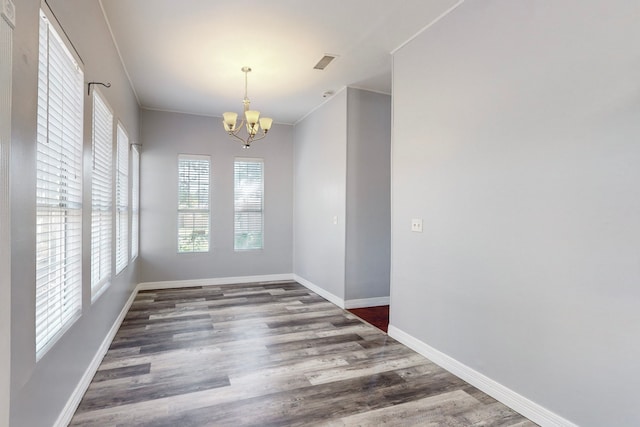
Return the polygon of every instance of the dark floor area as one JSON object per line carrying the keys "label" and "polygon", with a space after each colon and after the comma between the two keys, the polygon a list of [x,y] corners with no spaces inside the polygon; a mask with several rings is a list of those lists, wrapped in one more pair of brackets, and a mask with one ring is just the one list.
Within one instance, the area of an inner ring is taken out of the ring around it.
{"label": "dark floor area", "polygon": [[348,311],[364,320],[372,325],[385,332],[387,332],[388,328],[389,318],[389,305],[383,305],[385,306],[368,307],[364,308],[350,309]]}

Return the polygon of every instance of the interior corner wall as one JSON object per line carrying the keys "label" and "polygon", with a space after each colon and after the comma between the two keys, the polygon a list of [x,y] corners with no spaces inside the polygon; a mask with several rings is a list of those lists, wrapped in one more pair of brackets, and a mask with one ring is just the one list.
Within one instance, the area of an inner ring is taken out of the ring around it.
{"label": "interior corner wall", "polygon": [[347,153],[346,204],[346,271],[345,300],[363,300],[389,297],[390,263],[390,163],[391,137],[391,96],[353,88],[347,88]]}
{"label": "interior corner wall", "polygon": [[[640,286],[640,147],[639,6],[637,1],[597,2],[541,0],[533,2],[489,0],[466,2],[394,54],[391,325],[572,422],[582,426],[640,426],[637,385],[640,374]],[[410,220],[417,217],[424,218],[424,233],[410,233]]]}
{"label": "interior corner wall", "polygon": [[[90,174],[91,142],[91,102],[84,88],[84,137],[83,230],[82,283],[83,299],[82,314],[37,363],[35,357],[35,336],[36,182],[36,152],[39,12],[41,0],[21,0],[15,2],[16,26],[14,32],[13,61],[13,77],[10,205],[11,225],[11,393],[10,425],[15,426],[49,426],[54,425],[131,294],[137,282],[137,265],[134,261],[119,275],[113,278],[110,287],[92,304],[90,300],[90,239],[91,195]],[[84,62],[85,82],[94,80],[111,82],[112,86],[102,92],[114,112],[114,116],[124,124],[132,140],[138,140],[138,104],[122,66],[97,0],[47,0]]]}
{"label": "interior corner wall", "polygon": [[298,123],[294,130],[294,273],[341,300],[345,299],[345,235],[346,201],[347,105],[347,92],[343,89],[331,99]]}
{"label": "interior corner wall", "polygon": [[[240,143],[231,139],[223,130],[220,118],[157,111],[143,110],[141,114],[143,152],[141,166],[141,230],[140,251],[141,265],[140,282],[149,282],[203,279],[292,273],[292,231],[293,169],[292,126],[275,124],[265,139],[252,144],[251,149],[243,149]],[[211,234],[210,252],[205,253],[177,253],[177,228],[178,154],[211,155]],[[255,157],[264,159],[264,250],[234,252],[234,161],[236,157]]]}

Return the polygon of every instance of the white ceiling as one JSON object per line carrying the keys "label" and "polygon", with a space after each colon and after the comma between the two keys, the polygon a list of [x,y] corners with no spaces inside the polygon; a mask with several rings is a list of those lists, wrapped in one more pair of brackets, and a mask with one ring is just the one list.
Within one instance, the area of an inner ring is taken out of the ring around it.
{"label": "white ceiling", "polygon": [[[101,0],[106,17],[141,106],[145,108],[191,113],[218,117],[225,111],[241,111],[244,92],[244,75],[240,70],[245,64],[253,68],[249,76],[248,92],[253,108],[281,123],[295,123],[323,102],[323,93],[350,86],[391,94],[391,52],[459,2],[455,0],[239,0],[231,1],[195,0]],[[323,71],[312,69],[317,61],[326,53],[340,56]]]}

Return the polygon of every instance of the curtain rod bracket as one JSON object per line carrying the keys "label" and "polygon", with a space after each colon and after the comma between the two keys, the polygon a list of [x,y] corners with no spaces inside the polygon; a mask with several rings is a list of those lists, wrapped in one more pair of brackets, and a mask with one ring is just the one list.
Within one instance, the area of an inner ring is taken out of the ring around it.
{"label": "curtain rod bracket", "polygon": [[91,86],[94,85],[101,85],[107,88],[109,88],[111,87],[111,83],[105,83],[93,81],[88,83],[88,90],[87,95],[89,96],[91,93]]}

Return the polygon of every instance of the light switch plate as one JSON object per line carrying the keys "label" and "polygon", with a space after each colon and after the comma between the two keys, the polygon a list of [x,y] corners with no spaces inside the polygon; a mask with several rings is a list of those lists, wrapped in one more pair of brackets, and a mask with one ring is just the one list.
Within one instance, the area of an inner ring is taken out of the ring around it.
{"label": "light switch plate", "polygon": [[338,216],[333,216],[332,221],[333,224],[336,225],[338,224]]}
{"label": "light switch plate", "polygon": [[414,232],[422,232],[423,230],[423,220],[420,218],[413,218],[411,222],[411,231]]}

